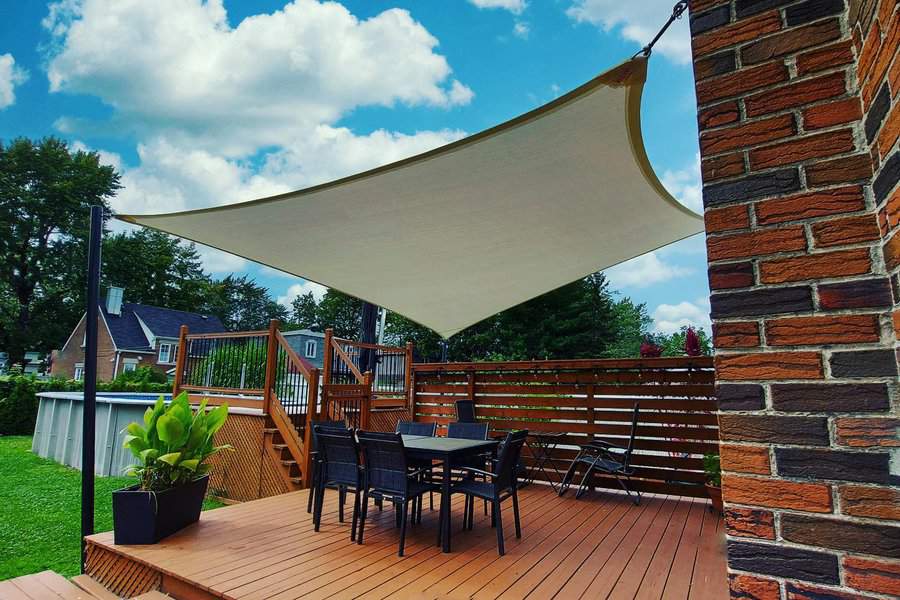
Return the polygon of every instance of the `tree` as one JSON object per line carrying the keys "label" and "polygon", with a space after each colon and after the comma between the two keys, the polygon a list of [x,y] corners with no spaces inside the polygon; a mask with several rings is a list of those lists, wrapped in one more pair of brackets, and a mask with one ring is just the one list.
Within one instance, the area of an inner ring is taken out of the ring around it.
{"label": "tree", "polygon": [[66,337],[84,309],[84,260],[89,232],[89,206],[96,205],[107,207],[108,200],[119,188],[119,176],[113,167],[101,165],[95,152],[71,152],[65,142],[54,138],[46,138],[37,143],[20,137],[4,147],[0,142],[0,287],[0,345],[8,352],[11,363],[22,362],[28,346],[48,351]]}
{"label": "tree", "polygon": [[[681,356],[685,355],[685,341],[689,327],[686,325],[681,327],[679,331],[668,334],[657,334],[652,340],[663,349],[663,356]],[[709,356],[712,352],[712,344],[710,338],[704,329],[693,328],[699,339],[701,355]]]}
{"label": "tree", "polygon": [[227,329],[234,330],[259,330],[266,329],[271,318],[285,321],[289,318],[287,309],[272,298],[266,288],[260,286],[246,275],[240,276],[229,275],[223,279],[209,283],[204,290],[205,303],[202,307],[203,311],[218,316]]}
{"label": "tree", "polygon": [[361,319],[362,301],[356,298],[329,288],[317,307],[317,324],[323,329],[332,328],[337,337],[356,339],[359,333]]}
{"label": "tree", "polygon": [[112,285],[124,287],[126,301],[180,310],[194,311],[203,304],[210,280],[204,272],[196,247],[192,244],[184,244],[177,239],[162,233],[146,229],[140,229],[131,233],[118,233],[106,238],[103,247],[103,277],[105,285]]}
{"label": "tree", "polygon": [[647,312],[645,303],[636,304],[628,297],[623,297],[612,305],[612,331],[609,342],[603,356],[611,358],[631,358],[639,356],[641,344],[647,335],[653,320]]}
{"label": "tree", "polygon": [[319,329],[318,322],[318,306],[315,298],[312,292],[307,292],[306,294],[300,295],[293,299],[291,306],[290,320],[291,324],[301,329],[309,329],[314,330]]}

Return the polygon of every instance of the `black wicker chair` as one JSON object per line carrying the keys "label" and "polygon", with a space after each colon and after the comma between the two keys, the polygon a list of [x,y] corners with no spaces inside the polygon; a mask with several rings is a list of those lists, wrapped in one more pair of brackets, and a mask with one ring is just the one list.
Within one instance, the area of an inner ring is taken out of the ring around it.
{"label": "black wicker chair", "polygon": [[[398,421],[396,428],[396,432],[404,435],[417,435],[429,437],[436,437],[437,422],[430,423],[410,421]],[[409,459],[409,467],[414,470],[420,471],[420,477],[432,483],[433,479],[431,470],[434,465],[433,462]],[[429,493],[429,505],[431,511],[434,508],[433,495]],[[421,507],[419,504],[417,512],[421,513]],[[381,508],[380,502],[378,507]]]}
{"label": "black wicker chair", "polygon": [[335,429],[342,431],[346,431],[346,424],[342,421],[315,421],[310,424],[313,428],[311,432],[311,469],[310,492],[308,496],[307,512],[311,513],[313,508],[314,492],[317,488],[319,478],[321,469],[321,457],[318,448],[317,438],[315,429],[317,426],[326,430]]}
{"label": "black wicker chair", "polygon": [[611,475],[636,505],[640,505],[641,495],[640,490],[632,490],[629,485],[630,477],[634,474],[634,470],[630,463],[633,451],[638,424],[639,404],[635,403],[632,415],[629,439],[625,447],[601,440],[596,440],[582,446],[579,452],[573,460],[563,479],[559,493],[560,497],[569,489],[579,466],[585,469],[576,494],[576,498],[580,498],[590,484],[590,476],[596,472]]}
{"label": "black wicker chair", "polygon": [[437,424],[433,422],[431,423],[408,421],[398,421],[396,428],[396,432],[405,435],[415,435],[433,437],[436,435],[436,428]]}
{"label": "black wicker chair", "polygon": [[516,537],[521,539],[521,532],[517,493],[518,484],[517,477],[517,464],[528,433],[527,429],[508,433],[497,460],[494,472],[465,467],[460,470],[485,477],[487,481],[479,481],[472,477],[467,477],[454,484],[451,489],[453,493],[462,493],[466,495],[464,511],[464,528],[471,530],[473,526],[473,507],[475,496],[492,502],[492,525],[496,526],[498,551],[501,556],[505,554],[502,523],[501,502],[508,498],[512,498]]}
{"label": "black wicker chair", "polygon": [[333,488],[339,490],[339,521],[344,523],[344,498],[347,491],[353,491],[355,496],[352,521],[351,540],[355,540],[359,514],[360,498],[363,482],[363,473],[359,459],[359,449],[352,429],[328,429],[315,425],[315,432],[318,438],[321,466],[318,484],[315,490],[316,495],[313,514],[314,530],[319,532],[324,501],[325,488]]}
{"label": "black wicker chair", "polygon": [[457,422],[464,423],[474,423],[478,421],[475,414],[475,402],[472,400],[458,400],[456,403]]}
{"label": "black wicker chair", "polygon": [[[417,471],[410,472],[401,435],[397,433],[390,433],[359,431],[358,435],[365,462],[362,503],[361,505],[357,543],[362,545],[369,497],[384,498],[390,499],[398,509],[400,532],[398,556],[403,556],[405,543],[405,538],[410,502],[417,499],[421,502],[422,494],[439,489],[437,485],[427,481],[422,481]],[[412,510],[414,517],[416,520],[416,511]],[[420,513],[417,520],[421,520]]]}

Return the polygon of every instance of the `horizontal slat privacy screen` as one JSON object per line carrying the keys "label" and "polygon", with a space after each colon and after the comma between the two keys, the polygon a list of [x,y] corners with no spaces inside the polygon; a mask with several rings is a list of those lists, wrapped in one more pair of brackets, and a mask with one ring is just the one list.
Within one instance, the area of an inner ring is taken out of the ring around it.
{"label": "horizontal slat privacy screen", "polygon": [[[633,461],[636,471],[635,487],[644,491],[701,497],[705,495],[702,456],[707,453],[718,453],[718,432],[712,359],[707,356],[640,360],[591,360],[485,363],[418,364],[413,366],[415,420],[434,421],[442,426],[455,420],[455,401],[474,398],[477,418],[488,420],[493,430],[526,429],[566,433],[553,455],[556,466],[563,472],[576,453],[578,445],[596,438],[623,445],[627,443],[633,403],[640,402],[640,414]],[[613,480],[597,479],[598,487],[618,486]],[[532,464],[531,456],[527,449],[523,454],[526,465]]]}

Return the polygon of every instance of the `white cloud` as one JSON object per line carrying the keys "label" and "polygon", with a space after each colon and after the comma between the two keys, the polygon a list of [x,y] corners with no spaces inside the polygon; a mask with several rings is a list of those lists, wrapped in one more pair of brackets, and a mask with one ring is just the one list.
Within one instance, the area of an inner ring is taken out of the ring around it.
{"label": "white cloud", "polygon": [[47,69],[52,91],[94,94],[115,109],[114,122],[143,136],[160,134],[177,144],[189,142],[211,152],[230,157],[247,156],[262,148],[287,145],[321,124],[333,124],[359,105],[425,105],[445,107],[471,102],[473,91],[450,76],[452,71],[446,59],[435,51],[438,41],[405,10],[391,9],[361,21],[339,3],[296,0],[275,13],[250,16],[234,27],[229,26],[222,0],[121,0],[112,3],[102,0],[65,0],[53,4],[44,25],[55,37]]}
{"label": "white cloud", "polygon": [[[574,0],[571,6],[566,13],[577,22],[585,22],[601,27],[606,31],[618,30],[623,38],[637,43],[639,48],[650,42],[671,14],[673,4],[672,0],[642,0],[636,1],[608,0]],[[654,46],[654,52],[658,52],[678,64],[688,64],[692,61],[688,17],[686,12],[681,19],[676,20],[665,34]]]}
{"label": "white cloud", "polygon": [[527,2],[524,0],[469,0],[470,3],[482,9],[504,9],[516,14],[521,14],[527,6]]}
{"label": "white cloud", "polygon": [[28,77],[28,72],[25,70],[16,66],[14,58],[10,53],[0,55],[0,110],[4,109],[15,103],[15,88],[25,82]]}
{"label": "white cloud", "polygon": [[665,262],[658,251],[653,251],[619,264],[604,271],[612,287],[618,289],[629,287],[642,288],[690,274],[693,270]]}
{"label": "white cloud", "polygon": [[684,326],[691,326],[711,331],[711,324],[709,316],[709,303],[707,298],[699,298],[694,302],[684,301],[677,304],[660,304],[651,315],[654,321],[654,329],[659,332],[668,334],[678,331]]}
{"label": "white cloud", "polygon": [[522,21],[517,21],[514,25],[513,30],[513,34],[517,37],[521,39],[527,39],[530,34],[530,27],[529,23]]}
{"label": "white cloud", "polygon": [[684,205],[699,214],[703,214],[701,171],[700,156],[697,152],[694,162],[689,167],[679,170],[666,170],[661,179],[662,183],[672,195]]}
{"label": "white cloud", "polygon": [[227,274],[244,271],[249,266],[249,262],[245,258],[203,245],[197,244],[196,248],[204,268],[209,273],[214,275]]}
{"label": "white cloud", "polygon": [[[117,172],[121,173],[124,168],[122,159],[120,155],[116,153],[102,150],[96,150],[99,157],[100,163],[102,165],[112,166]],[[76,152],[82,151],[87,152],[95,151],[80,140],[76,140],[70,144],[70,150]]]}
{"label": "white cloud", "polygon": [[327,290],[326,287],[312,281],[301,280],[301,282],[289,286],[284,295],[278,295],[277,302],[287,307],[291,307],[291,302],[297,297],[305,295],[311,291],[316,301],[320,301],[324,296]]}

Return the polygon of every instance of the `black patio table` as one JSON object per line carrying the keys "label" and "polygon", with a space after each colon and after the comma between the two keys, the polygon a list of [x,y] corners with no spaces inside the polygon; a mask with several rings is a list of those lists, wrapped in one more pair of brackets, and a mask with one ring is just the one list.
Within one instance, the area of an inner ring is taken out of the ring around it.
{"label": "black patio table", "polygon": [[402,435],[407,456],[418,459],[431,460],[442,460],[443,466],[442,491],[440,509],[440,518],[442,549],[443,553],[450,553],[450,526],[451,516],[450,503],[451,469],[453,464],[465,464],[466,459],[472,458],[490,451],[494,452],[499,442],[495,440],[476,440],[408,435]]}

